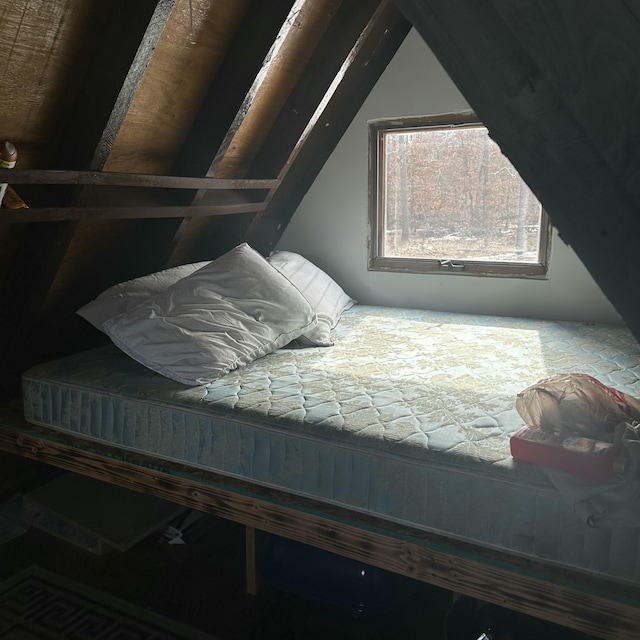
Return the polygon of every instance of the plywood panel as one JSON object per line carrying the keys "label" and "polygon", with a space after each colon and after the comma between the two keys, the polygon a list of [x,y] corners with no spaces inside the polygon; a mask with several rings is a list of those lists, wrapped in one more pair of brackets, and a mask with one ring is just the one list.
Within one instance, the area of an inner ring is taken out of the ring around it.
{"label": "plywood panel", "polygon": [[[640,107],[640,93],[637,88],[640,75],[640,59],[638,55],[638,17],[626,3],[610,2],[604,11],[601,3],[578,0],[567,0],[554,6],[542,1],[513,4],[496,0],[501,16],[517,35],[519,41],[563,100],[575,119],[583,124],[585,134],[613,170],[617,172],[626,191],[640,204],[640,121],[637,117]],[[557,55],[558,51],[563,51],[564,55]]]}
{"label": "plywood panel", "polygon": [[225,54],[246,8],[247,0],[222,0],[215,2],[199,0],[178,0],[143,78],[118,135],[105,169],[111,171],[167,174],[193,120],[203,98]]}
{"label": "plywood panel", "polygon": [[3,97],[0,121],[0,137],[10,139],[16,144],[19,153],[18,166],[24,168],[44,167],[52,161],[51,154],[59,142],[54,138],[60,130],[60,124],[74,100],[78,77],[82,77],[90,56],[93,31],[108,12],[108,3],[96,3],[85,0],[61,0],[54,2],[43,0],[13,0],[0,4],[0,93]]}
{"label": "plywood panel", "polygon": [[341,4],[341,0],[316,0],[312,2],[298,2],[283,27],[238,116],[223,149],[219,160],[209,174],[220,178],[240,178],[244,177],[274,122],[303,72],[308,61]]}

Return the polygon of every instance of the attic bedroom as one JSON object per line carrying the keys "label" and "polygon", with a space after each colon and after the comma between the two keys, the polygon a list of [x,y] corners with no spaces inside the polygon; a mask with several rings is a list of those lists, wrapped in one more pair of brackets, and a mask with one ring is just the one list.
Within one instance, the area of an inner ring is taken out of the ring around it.
{"label": "attic bedroom", "polygon": [[[2,95],[9,96],[0,122],[0,138],[16,146],[17,161],[0,169],[0,183],[9,184],[0,217],[0,447],[5,455],[24,457],[220,515],[248,528],[283,536],[598,637],[629,640],[639,636],[640,511],[636,420],[640,420],[640,326],[633,291],[637,291],[637,123],[640,8],[631,2],[534,1],[514,4],[485,0],[311,0],[281,1],[156,0],[110,2],[23,0],[0,9]],[[445,255],[428,264],[378,269],[371,249],[385,243],[371,213],[391,183],[375,177],[380,148],[371,137],[385,127],[442,119],[457,119],[443,131],[480,124],[540,205],[539,271],[478,273]],[[551,378],[558,410],[589,409],[562,422],[562,430],[605,443],[623,464],[600,478],[514,459],[509,439],[524,425],[522,393],[548,393]]]}

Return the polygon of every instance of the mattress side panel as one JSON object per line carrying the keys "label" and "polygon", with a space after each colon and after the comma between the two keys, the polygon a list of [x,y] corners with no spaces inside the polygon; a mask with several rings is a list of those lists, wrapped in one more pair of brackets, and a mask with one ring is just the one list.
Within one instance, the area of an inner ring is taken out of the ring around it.
{"label": "mattress side panel", "polygon": [[631,580],[640,579],[640,568],[627,559],[640,557],[637,531],[596,529],[584,525],[537,467],[515,464],[509,453],[509,435],[523,424],[514,408],[515,393],[543,377],[568,370],[585,372],[636,396],[638,348],[623,328],[432,313],[356,306],[346,313],[334,336],[335,347],[277,351],[206,387],[185,387],[144,369],[111,346],[36,367],[23,375],[26,420],[114,445],[297,493],[408,525],[602,575]]}

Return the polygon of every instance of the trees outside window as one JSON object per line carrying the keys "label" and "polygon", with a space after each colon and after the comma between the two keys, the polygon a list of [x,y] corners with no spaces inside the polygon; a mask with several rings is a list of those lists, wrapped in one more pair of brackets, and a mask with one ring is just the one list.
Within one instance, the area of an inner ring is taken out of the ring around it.
{"label": "trees outside window", "polygon": [[542,277],[546,276],[550,243],[550,223],[539,201],[490,137],[475,115],[459,115],[374,121],[369,123],[370,149],[370,240],[369,269],[380,270],[522,277]]}

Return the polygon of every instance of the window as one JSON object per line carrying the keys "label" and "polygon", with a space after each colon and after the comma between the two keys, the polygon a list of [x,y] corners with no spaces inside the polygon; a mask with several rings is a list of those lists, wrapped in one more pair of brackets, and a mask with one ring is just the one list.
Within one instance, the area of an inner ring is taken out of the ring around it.
{"label": "window", "polygon": [[373,121],[369,123],[370,155],[370,220],[369,269],[423,273],[430,272],[511,277],[546,277],[550,245],[550,223],[540,203],[496,144],[490,138],[486,129],[472,113],[452,116]]}

